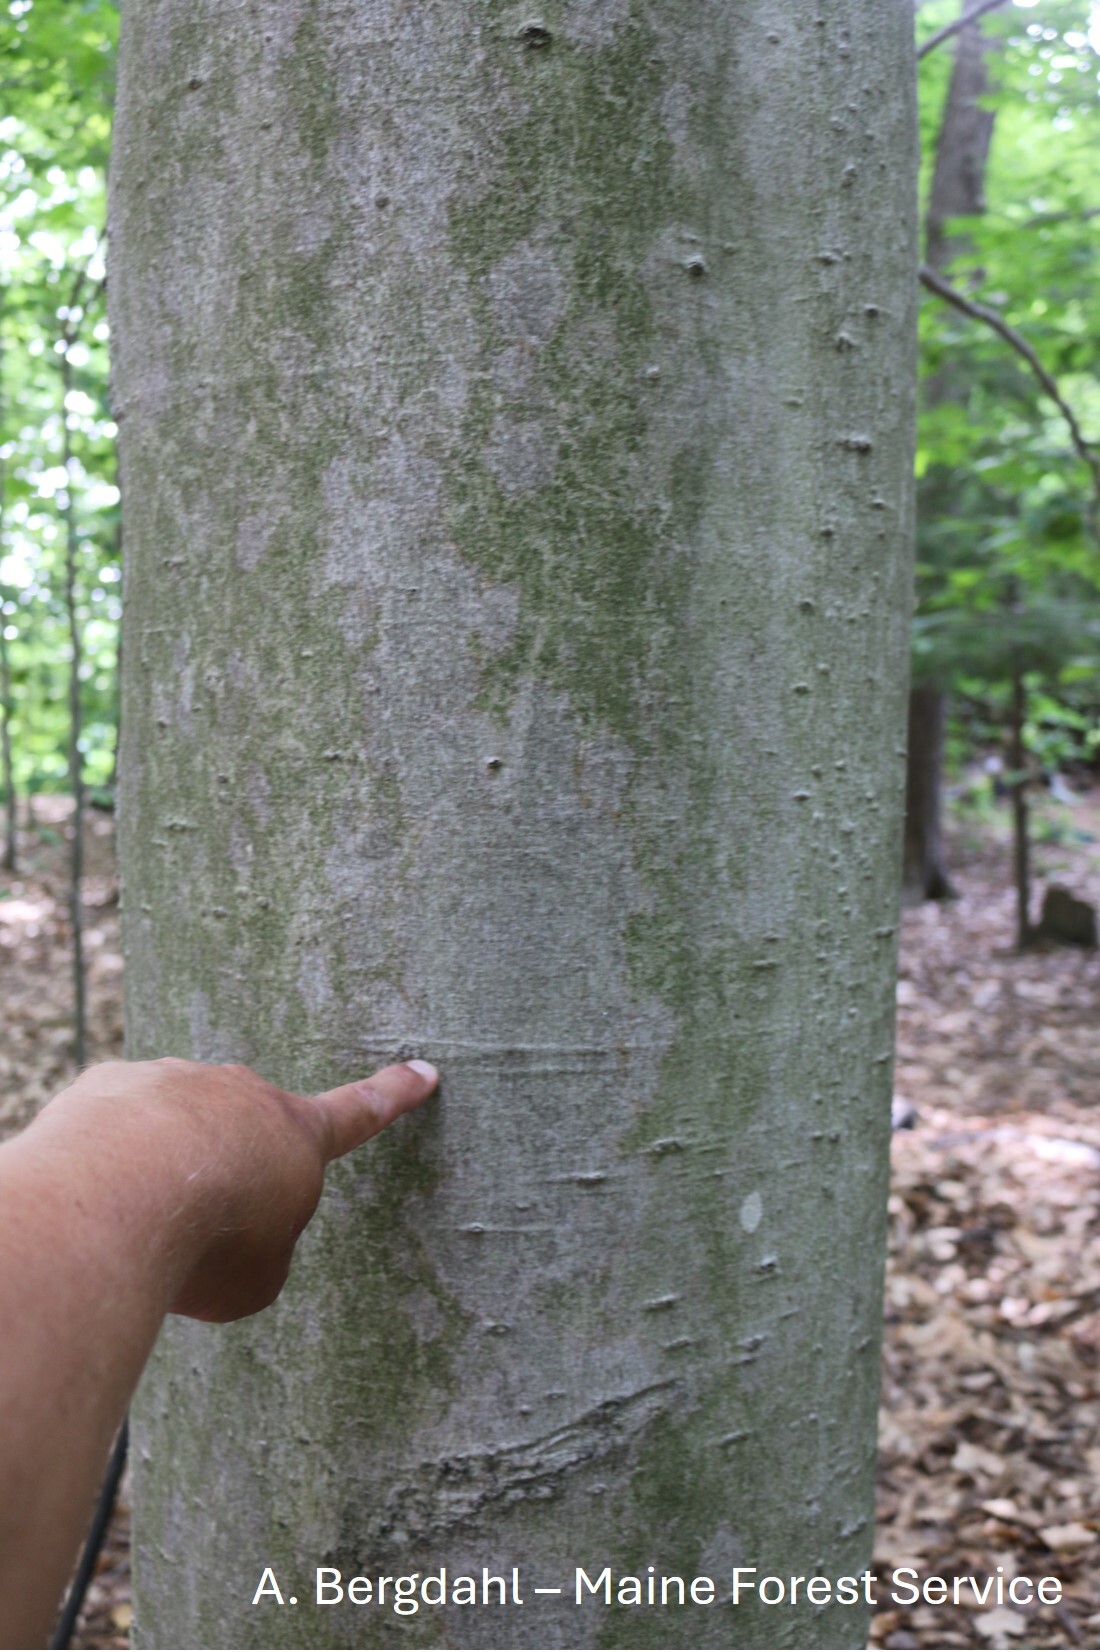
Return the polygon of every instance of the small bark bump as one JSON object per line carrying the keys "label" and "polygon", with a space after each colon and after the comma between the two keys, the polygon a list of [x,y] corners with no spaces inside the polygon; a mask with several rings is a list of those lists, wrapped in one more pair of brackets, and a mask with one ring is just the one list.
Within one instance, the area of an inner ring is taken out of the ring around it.
{"label": "small bark bump", "polygon": [[552,32],[543,22],[536,20],[529,20],[520,26],[516,36],[528,50],[545,50],[552,44],[553,38]]}

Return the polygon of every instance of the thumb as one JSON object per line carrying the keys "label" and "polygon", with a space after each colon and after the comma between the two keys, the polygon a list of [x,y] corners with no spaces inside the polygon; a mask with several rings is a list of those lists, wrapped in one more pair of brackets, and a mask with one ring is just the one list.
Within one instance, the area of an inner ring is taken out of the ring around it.
{"label": "thumb", "polygon": [[435,1067],[425,1061],[415,1060],[386,1067],[365,1080],[343,1086],[310,1098],[321,1114],[326,1129],[328,1162],[344,1155],[376,1135],[402,1114],[420,1105],[437,1087],[439,1075]]}

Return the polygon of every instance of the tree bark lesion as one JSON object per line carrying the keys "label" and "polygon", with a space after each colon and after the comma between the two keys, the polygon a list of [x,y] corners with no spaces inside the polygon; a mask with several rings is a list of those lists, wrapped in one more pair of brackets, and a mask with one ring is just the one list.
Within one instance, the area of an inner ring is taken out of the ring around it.
{"label": "tree bark lesion", "polygon": [[393,1488],[381,1513],[367,1520],[373,1553],[427,1546],[466,1528],[489,1509],[553,1496],[567,1478],[623,1449],[630,1448],[674,1407],[681,1388],[672,1378],[654,1382],[626,1394],[611,1396],[567,1423],[533,1439],[467,1453],[450,1453],[420,1464],[417,1479]]}

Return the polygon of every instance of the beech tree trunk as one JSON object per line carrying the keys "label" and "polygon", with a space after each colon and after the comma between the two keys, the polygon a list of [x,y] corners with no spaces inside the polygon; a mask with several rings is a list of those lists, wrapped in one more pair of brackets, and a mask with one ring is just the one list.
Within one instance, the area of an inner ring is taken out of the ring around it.
{"label": "beech tree trunk", "polygon": [[951,898],[955,892],[946,874],[942,832],[942,793],[943,751],[947,698],[942,690],[926,684],[914,684],[909,695],[906,802],[904,843],[903,894],[908,901]]}
{"label": "beech tree trunk", "polygon": [[[982,105],[989,91],[988,55],[993,41],[984,34],[981,18],[961,29],[955,38],[952,73],[938,139],[926,224],[926,261],[939,271],[947,267],[967,243],[950,228],[952,219],[977,215],[985,211],[985,177],[996,112]],[[973,9],[973,0],[960,0],[960,15]]]}
{"label": "beech tree trunk", "polygon": [[1022,952],[1035,940],[1035,933],[1030,919],[1031,889],[1029,804],[1027,788],[1028,768],[1024,731],[1027,715],[1027,693],[1023,670],[1016,660],[1013,666],[1010,735],[1010,760],[1012,768],[1013,870],[1017,909],[1017,946]]}
{"label": "beech tree trunk", "polygon": [[18,862],[17,827],[17,797],[15,785],[11,732],[11,720],[13,703],[8,642],[4,633],[6,626],[4,603],[0,600],[0,714],[0,782],[4,791],[3,868],[15,873]]}
{"label": "beech tree trunk", "polygon": [[[125,0],[112,201],[112,329],[127,522],[121,822],[129,1052],[246,1061],[285,1086],[309,1092],[414,1052],[441,1065],[442,1097],[335,1172],[279,1304],[235,1328],[172,1323],[146,1375],[134,1423],[136,1643],[140,1646],[860,1645],[867,1608],[729,1606],[729,1568],[856,1574],[870,1559],[903,767],[915,351],[914,89],[910,14],[893,6],[559,0],[540,14],[467,0],[284,0],[276,8],[211,0]],[[315,1606],[314,1571],[421,1574],[520,1574],[523,1607]],[[646,1567],[718,1580],[718,1602],[663,1611],[574,1604],[575,1567],[646,1575]],[[267,1566],[297,1606],[252,1600]]]}
{"label": "beech tree trunk", "polygon": [[87,1037],[86,984],[83,920],[83,886],[85,795],[83,755],[81,745],[83,727],[81,677],[83,658],[83,640],[78,608],[78,560],[79,544],[75,502],[74,467],[67,401],[73,385],[68,350],[72,340],[67,334],[60,364],[62,393],[60,413],[63,439],[63,462],[66,478],[62,509],[65,534],[64,601],[70,643],[69,692],[68,763],[73,812],[69,870],[69,905],[72,940],[73,1014],[73,1059],[78,1071],[85,1065]]}
{"label": "beech tree trunk", "polygon": [[[960,30],[955,39],[952,73],[939,133],[925,228],[926,260],[935,270],[946,270],[967,245],[965,239],[951,232],[951,220],[985,211],[984,180],[996,112],[981,106],[989,87],[987,55],[991,45],[979,20]],[[903,893],[907,902],[951,898],[955,893],[947,869],[942,821],[943,803],[942,757],[948,698],[941,683],[914,682],[910,700]],[[940,476],[918,493],[918,519],[951,512],[952,479]],[[965,399],[967,388],[949,368],[924,381],[924,399],[929,406],[954,398]],[[973,0],[959,0],[962,14],[973,7]]]}
{"label": "beech tree trunk", "polygon": [[[13,702],[7,630],[7,590],[0,585],[0,782],[4,795],[4,814],[2,867],[5,871],[16,872],[18,863],[17,808],[11,733]],[[7,467],[4,459],[0,456],[0,556],[3,552],[7,505],[6,494]],[[0,327],[0,413],[6,412],[2,398],[2,371],[6,342],[4,331]],[[0,286],[0,319],[6,327],[3,307],[6,294]]]}

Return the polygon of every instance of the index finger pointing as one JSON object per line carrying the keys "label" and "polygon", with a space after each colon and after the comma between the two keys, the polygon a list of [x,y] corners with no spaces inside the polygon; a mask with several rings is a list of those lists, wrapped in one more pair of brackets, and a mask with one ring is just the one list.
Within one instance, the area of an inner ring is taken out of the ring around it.
{"label": "index finger pointing", "polygon": [[428,1062],[416,1060],[386,1067],[365,1080],[346,1085],[310,1098],[321,1112],[327,1127],[327,1157],[329,1161],[344,1155],[376,1135],[401,1115],[417,1107],[433,1093],[439,1081],[438,1071]]}

